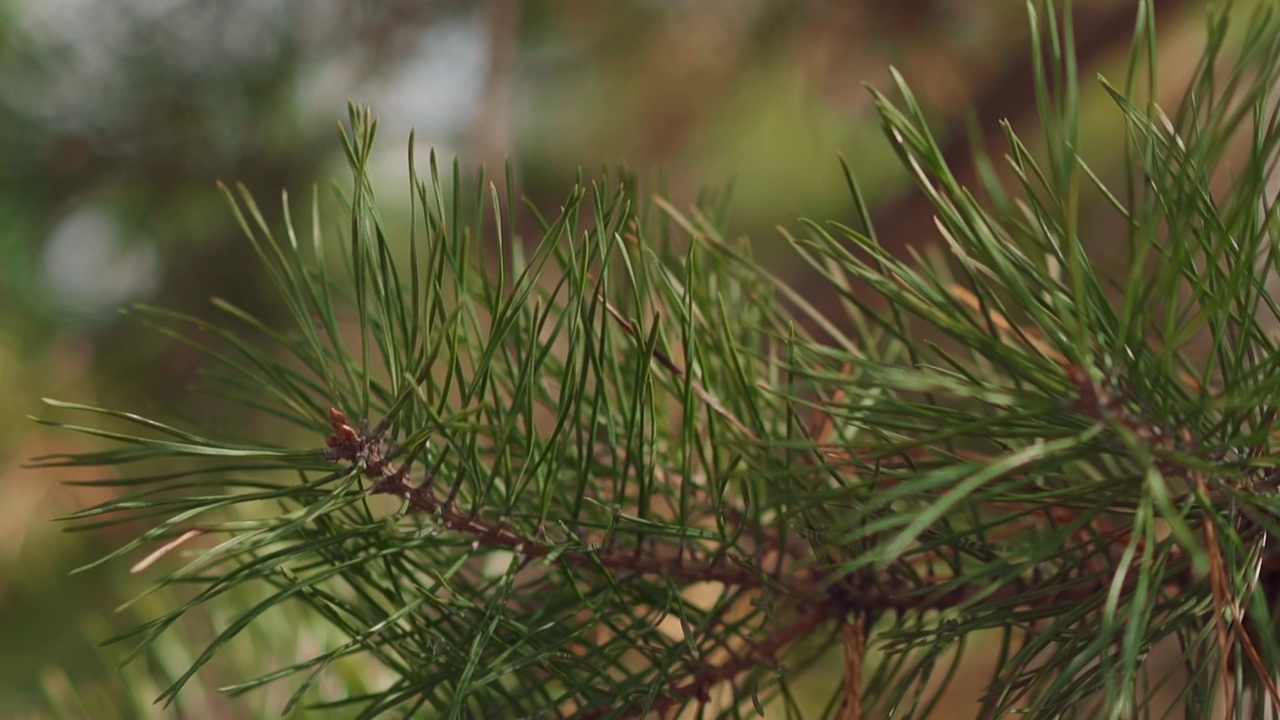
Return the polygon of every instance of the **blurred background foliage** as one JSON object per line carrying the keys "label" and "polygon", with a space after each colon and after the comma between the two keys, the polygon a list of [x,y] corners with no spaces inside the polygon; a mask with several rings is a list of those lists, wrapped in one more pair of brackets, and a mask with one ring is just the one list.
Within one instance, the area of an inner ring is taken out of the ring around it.
{"label": "blurred background foliage", "polygon": [[[407,197],[405,158],[409,129],[416,128],[420,156],[431,147],[471,168],[514,160],[523,193],[553,212],[579,170],[623,163],[683,206],[704,186],[736,183],[732,232],[752,237],[764,258],[783,245],[774,227],[804,215],[847,220],[853,216],[836,158],[842,152],[870,191],[880,236],[892,245],[926,247],[937,238],[927,204],[913,194],[884,142],[864,84],[888,87],[888,67],[897,66],[927,105],[960,178],[973,178],[972,141],[1002,154],[1001,118],[1028,132],[1035,112],[1024,4],[946,0],[533,0],[343,2],[336,0],[0,0],[0,551],[0,717],[134,717],[176,713],[146,704],[199,648],[172,641],[160,656],[117,673],[122,651],[95,645],[165,601],[161,593],[118,615],[104,612],[146,586],[146,572],[130,576],[119,563],[67,577],[120,538],[62,533],[49,519],[94,501],[93,492],[61,483],[75,475],[21,470],[22,461],[41,454],[87,449],[66,433],[52,437],[27,420],[43,395],[166,415],[203,414],[187,386],[198,378],[192,351],[119,317],[117,308],[139,300],[215,318],[207,298],[220,295],[267,318],[278,315],[270,288],[213,182],[243,181],[266,205],[284,187],[298,202],[345,174],[335,129],[349,99],[372,106],[383,119],[379,186],[391,226]],[[282,703],[267,692],[236,702],[208,690],[238,677],[233,666],[268,647],[286,657],[323,642],[321,625],[302,636],[290,622],[275,622],[231,649],[226,660],[188,688],[177,714],[195,717],[252,717]],[[1074,24],[1083,71],[1122,79],[1134,20],[1132,0],[1078,0]],[[1177,95],[1202,42],[1202,2],[1157,0],[1162,91]],[[1119,119],[1114,107],[1098,93],[1085,95],[1085,133]],[[1105,133],[1085,149],[1102,174],[1117,171]],[[1108,228],[1085,226],[1081,235],[1102,240]],[[803,283],[802,268],[779,270]]]}

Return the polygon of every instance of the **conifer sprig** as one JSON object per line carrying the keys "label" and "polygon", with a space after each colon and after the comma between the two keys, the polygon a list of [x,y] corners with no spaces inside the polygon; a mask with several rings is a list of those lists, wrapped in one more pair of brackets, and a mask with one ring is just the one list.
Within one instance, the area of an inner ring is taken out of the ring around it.
{"label": "conifer sprig", "polygon": [[[52,405],[99,416],[92,426],[47,422],[123,444],[121,449],[42,459],[43,464],[154,468],[91,483],[120,489],[120,496],[71,517],[80,529],[141,520],[150,528],[99,562],[149,550],[135,569],[165,568],[160,584],[192,587],[176,606],[122,636],[143,653],[190,611],[220,607],[236,613],[161,697],[168,701],[238,635],[283,607],[337,629],[345,641],[226,689],[238,693],[301,675],[284,711],[302,704],[367,718],[389,712],[449,717],[668,717],[688,708],[721,718],[764,709],[791,717],[930,717],[957,671],[984,643],[999,657],[975,716],[1128,717],[1150,714],[1167,688],[1187,717],[1250,716],[1279,703],[1274,603],[1280,597],[1275,446],[1280,308],[1268,292],[1280,263],[1273,183],[1279,138],[1280,26],[1265,8],[1229,35],[1226,13],[1211,13],[1205,56],[1180,107],[1166,111],[1153,101],[1155,42],[1150,2],[1139,3],[1130,74],[1122,91],[1102,80],[1118,112],[1114,132],[1126,162],[1118,181],[1081,158],[1080,90],[1069,19],[1047,2],[1030,5],[1043,136],[1030,141],[1009,127],[1004,181],[989,164],[983,188],[964,188],[951,173],[905,80],[896,75],[895,97],[874,91],[887,138],[932,204],[947,256],[896,257],[877,238],[853,170],[845,167],[858,225],[806,220],[786,238],[846,302],[847,318],[820,317],[801,293],[754,263],[748,243],[726,238],[725,204],[714,195],[690,210],[639,198],[633,177],[579,181],[533,243],[515,236],[513,176],[465,191],[458,164],[443,178],[433,155],[426,179],[410,164],[414,216],[407,232],[384,225],[368,175],[377,123],[354,106],[342,139],[354,180],[343,194],[342,253],[322,238],[320,201],[311,201],[311,242],[301,242],[286,195],[277,228],[243,187],[225,191],[292,316],[292,328],[279,330],[222,301],[229,327],[144,307],[138,316],[208,354],[214,392],[278,423],[235,440],[84,405]],[[337,669],[389,678],[383,686],[326,697],[320,677]],[[1082,235],[1084,213],[1111,213],[1116,239],[1104,245]],[[1118,274],[1095,257],[1117,247],[1127,260]]]}

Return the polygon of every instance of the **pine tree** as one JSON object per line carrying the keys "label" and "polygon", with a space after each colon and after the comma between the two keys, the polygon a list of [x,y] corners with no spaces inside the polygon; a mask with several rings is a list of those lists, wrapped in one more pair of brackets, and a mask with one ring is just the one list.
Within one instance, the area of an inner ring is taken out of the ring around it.
{"label": "pine tree", "polygon": [[[1280,306],[1270,295],[1280,263],[1274,170],[1279,139],[1280,23],[1266,6],[1228,28],[1229,11],[1210,12],[1206,50],[1181,104],[1168,111],[1155,103],[1156,47],[1151,3],[1139,3],[1129,74],[1120,85],[1098,79],[1118,110],[1107,129],[1124,152],[1124,176],[1106,181],[1081,158],[1080,99],[1069,17],[1046,2],[1030,6],[1043,135],[1030,141],[1008,128],[1005,164],[986,162],[982,188],[961,187],[951,173],[906,82],[897,75],[894,97],[873,90],[887,140],[933,205],[946,253],[897,258],[880,244],[852,168],[844,167],[858,222],[802,221],[786,240],[845,299],[845,317],[820,316],[799,292],[753,261],[749,242],[727,237],[726,198],[711,194],[691,210],[641,197],[629,175],[578,182],[532,243],[516,237],[514,178],[464,189],[457,162],[444,178],[433,155],[425,178],[410,168],[414,215],[407,228],[383,224],[367,171],[377,127],[369,111],[353,107],[342,139],[353,174],[338,244],[324,237],[318,198],[300,224],[286,195],[276,221],[242,187],[223,189],[294,322],[278,329],[225,302],[226,326],[143,306],[132,314],[207,354],[211,393],[276,423],[277,435],[241,437],[225,426],[199,434],[130,413],[49,400],[54,409],[93,414],[91,425],[43,421],[120,444],[102,452],[39,459],[42,465],[112,466],[117,497],[71,517],[81,529],[143,520],[150,527],[98,563],[149,550],[142,563],[188,591],[179,602],[124,635],[144,654],[190,613],[221,614],[227,621],[160,696],[168,702],[237,636],[284,609],[276,636],[313,632],[334,641],[291,666],[247,668],[232,694],[284,683],[293,693],[277,711],[308,707],[358,717],[676,717],[937,717],[944,688],[977,652],[998,656],[972,716],[1127,717],[1158,715],[1161,691],[1184,717],[1256,717],[1280,704],[1274,603],[1280,599],[1276,454]],[[1113,213],[1123,272],[1109,276],[1080,233],[1082,206]]]}

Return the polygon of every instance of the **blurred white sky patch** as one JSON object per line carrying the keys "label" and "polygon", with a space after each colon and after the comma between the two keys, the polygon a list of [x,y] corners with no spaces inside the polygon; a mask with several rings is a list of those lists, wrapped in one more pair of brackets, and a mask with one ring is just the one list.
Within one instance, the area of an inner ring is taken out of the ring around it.
{"label": "blurred white sky patch", "polygon": [[[378,188],[379,199],[394,207],[409,207],[407,143],[410,132],[415,132],[415,164],[421,177],[427,176],[429,154],[434,148],[442,173],[447,174],[453,157],[464,152],[470,126],[478,120],[490,56],[490,40],[482,15],[478,10],[442,20],[425,28],[411,52],[393,64],[393,72],[378,78],[361,81],[355,73],[360,64],[346,53],[335,53],[316,64],[311,76],[304,78],[300,88],[300,112],[308,117],[340,116],[349,100],[370,108],[380,121],[379,138],[371,167],[373,185]],[[331,177],[345,177],[345,158],[335,152]],[[467,161],[463,167],[473,169]]]}
{"label": "blurred white sky patch", "polygon": [[[404,136],[412,126],[431,139],[465,132],[480,108],[491,48],[482,6],[426,1],[418,16],[402,8],[386,12],[407,14],[412,42],[388,40],[386,46],[357,36],[362,32],[381,32],[376,23],[388,21],[375,9],[356,11],[339,0],[243,0],[215,3],[198,0],[26,0],[17,4],[15,36],[34,60],[0,85],[0,93],[21,97],[27,107],[38,107],[45,120],[74,125],[102,126],[102,113],[134,111],[130,101],[146,100],[157,79],[227,77],[268,64],[275,56],[292,52],[306,59],[296,92],[303,117],[341,116],[349,99],[373,106],[395,122],[384,129]],[[374,68],[372,78],[361,74]]]}
{"label": "blurred white sky patch", "polygon": [[490,53],[488,39],[480,12],[473,13],[429,27],[423,34],[413,55],[405,58],[396,72],[371,88],[366,103],[381,119],[380,135],[383,139],[377,148],[373,170],[375,186],[395,190],[390,200],[407,205],[409,198],[406,149],[409,132],[415,131],[415,163],[421,176],[427,176],[430,150],[435,150],[443,172],[455,155],[461,153],[468,134],[467,129],[478,120]]}
{"label": "blurred white sky patch", "polygon": [[159,274],[159,260],[151,242],[125,242],[118,227],[106,213],[94,206],[81,206],[65,216],[54,229],[44,249],[42,261],[42,271],[49,296],[58,305],[68,310],[88,316],[108,316],[123,304],[147,297],[156,290]]}
{"label": "blurred white sky patch", "polygon": [[[16,11],[20,41],[32,47],[30,67],[0,78],[0,98],[9,97],[49,127],[128,153],[131,135],[116,130],[129,127],[155,103],[200,100],[183,78],[201,82],[271,64],[271,58],[297,43],[299,75],[290,90],[295,113],[328,129],[344,120],[348,101],[370,106],[383,123],[371,173],[381,201],[394,208],[409,206],[406,149],[409,132],[416,128],[419,172],[427,174],[427,155],[434,147],[446,174],[453,156],[465,151],[468,134],[482,111],[492,42],[482,7],[436,3],[440,9],[409,40],[389,43],[341,42],[346,33],[358,33],[365,16],[336,0],[259,0],[212,4],[197,0],[25,0]],[[155,292],[162,267],[152,238],[132,236],[101,207],[87,201],[66,214],[47,237],[39,270],[55,306],[93,319]],[[260,109],[233,91],[238,86],[228,80],[228,91],[218,95],[219,113],[236,121],[203,129],[216,157],[238,157],[243,141],[234,128],[252,124]],[[347,178],[346,160],[335,141],[330,152],[333,165],[325,178]],[[310,201],[305,188],[292,188],[297,198]]]}
{"label": "blurred white sky patch", "polygon": [[435,144],[445,139],[464,136],[467,128],[478,116],[490,52],[485,26],[479,12],[442,21],[425,29],[413,54],[403,58],[394,73],[369,86],[367,98],[350,98],[371,106],[385,120],[382,129],[397,138],[406,137],[411,129],[416,129],[420,139]]}

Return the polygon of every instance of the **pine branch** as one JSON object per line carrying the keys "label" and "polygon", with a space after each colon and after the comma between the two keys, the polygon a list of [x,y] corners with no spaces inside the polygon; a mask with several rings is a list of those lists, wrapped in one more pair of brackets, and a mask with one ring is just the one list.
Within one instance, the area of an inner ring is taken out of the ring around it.
{"label": "pine branch", "polygon": [[[457,163],[445,179],[433,155],[425,180],[410,166],[414,220],[406,233],[383,227],[368,172],[377,123],[356,107],[342,136],[354,182],[340,197],[342,260],[327,256],[318,198],[311,203],[312,243],[301,243],[285,196],[280,233],[245,189],[223,190],[294,319],[292,329],[274,329],[224,302],[225,328],[151,308],[138,316],[208,355],[212,393],[277,424],[198,434],[134,414],[58,402],[55,408],[94,414],[102,426],[43,421],[123,446],[40,463],[148,469],[95,482],[122,495],[72,516],[81,530],[140,520],[151,527],[98,562],[147,549],[134,571],[160,570],[170,605],[119,639],[138,638],[137,655],[207,604],[235,612],[160,698],[167,701],[266,613],[289,609],[290,625],[335,640],[311,658],[266,657],[260,676],[228,688],[237,694],[305,672],[286,704],[369,717],[389,712],[447,717],[672,717],[686,711],[731,718],[746,708],[817,717],[930,717],[975,638],[989,638],[999,659],[974,710],[978,717],[1129,717],[1150,711],[1165,682],[1149,659],[1172,651],[1186,677],[1177,699],[1188,718],[1280,708],[1274,606],[1280,596],[1275,446],[1280,389],[1279,307],[1267,288],[1280,266],[1272,179],[1280,145],[1280,24],[1261,10],[1228,42],[1226,14],[1211,14],[1205,58],[1181,107],[1168,113],[1143,96],[1136,79],[1156,55],[1151,2],[1140,4],[1130,79],[1122,91],[1102,80],[1122,119],[1124,171],[1103,174],[1081,158],[1080,99],[1070,21],[1047,3],[1031,6],[1037,98],[1046,133],[1032,142],[1005,128],[1013,187],[990,180],[978,192],[956,177],[903,78],[893,98],[873,90],[888,139],[931,206],[948,255],[899,259],[878,241],[852,170],[844,170],[863,229],[812,220],[784,233],[796,254],[841,296],[844,319],[826,317],[724,234],[723,202],[714,196],[691,210],[639,199],[633,177],[579,183],[531,244],[513,237],[514,183],[464,185]],[[1111,277],[1081,230],[1085,208],[1121,219],[1128,265]],[[840,670],[825,707],[798,699],[803,687],[827,667]],[[320,694],[319,676],[357,679]]]}

